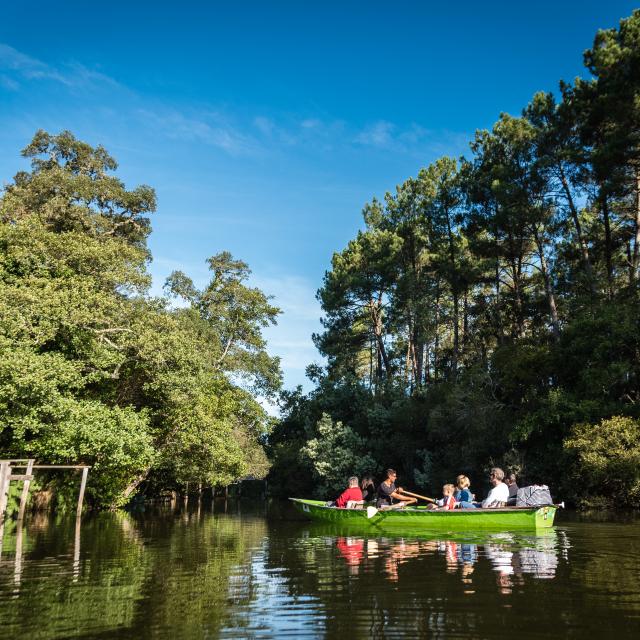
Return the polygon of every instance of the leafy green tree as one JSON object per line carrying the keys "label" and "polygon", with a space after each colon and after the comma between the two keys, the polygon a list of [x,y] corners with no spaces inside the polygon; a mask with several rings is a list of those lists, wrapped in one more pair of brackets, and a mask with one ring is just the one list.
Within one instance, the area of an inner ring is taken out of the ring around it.
{"label": "leafy green tree", "polygon": [[352,475],[362,476],[363,474],[379,471],[379,465],[367,452],[366,442],[350,428],[340,422],[334,423],[328,415],[324,414],[316,425],[316,436],[308,440],[300,455],[309,459],[315,476],[317,480],[316,492],[320,497],[331,492],[338,492],[345,488],[347,479]]}
{"label": "leafy green tree", "polygon": [[589,502],[589,496],[600,497],[611,506],[623,506],[636,507],[640,506],[640,422],[629,417],[614,416],[597,424],[579,424],[574,427],[570,436],[564,442],[565,450],[575,458],[573,470],[574,477],[586,495],[577,497]]}
{"label": "leafy green tree", "polygon": [[593,76],[590,80],[577,79],[575,89],[576,98],[586,106],[582,124],[585,140],[590,147],[593,167],[602,185],[602,192],[608,197],[618,198],[618,216],[623,229],[621,234],[627,250],[627,268],[630,285],[637,295],[637,282],[640,265],[640,100],[640,10],[635,10],[631,16],[620,21],[619,29],[600,30],[596,35],[593,47],[585,52],[585,64]]}
{"label": "leafy green tree", "polygon": [[198,291],[191,279],[181,272],[175,272],[170,275],[165,286],[167,291],[186,300],[202,321],[199,328],[212,352],[215,369],[250,380],[255,391],[271,396],[278,390],[281,384],[281,374],[278,360],[267,353],[265,340],[261,333],[263,328],[276,324],[276,319],[280,311],[261,290],[244,285],[251,272],[246,263],[233,259],[230,253],[224,252],[209,258],[208,263],[213,278],[203,291]]}
{"label": "leafy green tree", "polygon": [[129,191],[111,172],[118,166],[102,147],[93,148],[66,131],[56,136],[39,131],[23,154],[32,160],[32,172],[19,172],[0,199],[0,437],[0,451],[12,457],[34,456],[51,463],[85,463],[93,465],[87,492],[97,505],[123,504],[154,473],[171,484],[190,481],[223,485],[247,474],[264,475],[267,469],[261,442],[270,422],[254,396],[273,394],[280,384],[279,362],[267,354],[261,329],[274,322],[278,311],[263,293],[242,284],[249,273],[247,266],[224,253],[209,260],[214,277],[208,289],[198,293],[185,275],[175,273],[171,283],[177,294],[190,293],[189,308],[171,308],[164,299],[150,298],[146,240],[155,203],[154,190],[143,186]]}
{"label": "leafy green tree", "polygon": [[316,459],[298,451],[322,451],[323,439],[332,443],[331,422],[354,434],[355,459],[345,458],[352,467],[365,455],[435,489],[462,471],[472,477],[497,463],[518,471],[522,482],[548,482],[576,500],[567,472],[569,463],[589,477],[584,496],[622,496],[627,505],[636,500],[633,452],[620,467],[606,451],[618,452],[617,435],[631,453],[640,403],[638,273],[640,266],[640,11],[635,11],[616,28],[598,32],[584,59],[590,78],[560,84],[560,97],[538,91],[519,117],[503,114],[490,130],[476,132],[468,159],[440,158],[400,184],[393,193],[364,206],[365,229],[335,256],[318,295],[325,311],[324,333],[314,339],[327,360],[325,371],[313,370],[314,390],[283,407],[283,418],[272,434],[278,443],[270,450],[281,480],[286,466],[295,468],[298,479],[313,475]]}
{"label": "leafy green tree", "polygon": [[318,295],[326,312],[323,324],[327,330],[324,335],[314,337],[315,342],[321,352],[328,356],[332,368],[337,372],[368,374],[370,386],[379,382],[385,374],[388,378],[392,372],[392,363],[385,340],[387,330],[385,313],[389,303],[389,293],[394,281],[394,274],[396,267],[396,254],[402,241],[390,231],[374,231],[360,232],[357,239],[351,242],[343,252],[334,254],[332,262],[332,270],[325,275],[323,286]]}

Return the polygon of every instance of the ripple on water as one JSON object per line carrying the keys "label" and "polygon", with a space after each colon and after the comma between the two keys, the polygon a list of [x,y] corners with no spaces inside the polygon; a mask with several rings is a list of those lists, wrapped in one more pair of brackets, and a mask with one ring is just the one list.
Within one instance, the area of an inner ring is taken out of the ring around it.
{"label": "ripple on water", "polygon": [[85,519],[80,527],[65,519],[28,521],[20,532],[12,522],[5,529],[0,560],[0,626],[7,637],[60,638],[165,638],[330,637],[355,639],[375,637],[517,638],[556,637],[583,638],[597,628],[599,637],[635,638],[640,628],[640,576],[636,566],[640,551],[640,536],[637,521],[623,524],[569,520],[539,534],[483,533],[417,535],[360,535],[331,528],[265,518],[243,508],[240,513],[160,512],[137,517],[126,514],[103,514]]}

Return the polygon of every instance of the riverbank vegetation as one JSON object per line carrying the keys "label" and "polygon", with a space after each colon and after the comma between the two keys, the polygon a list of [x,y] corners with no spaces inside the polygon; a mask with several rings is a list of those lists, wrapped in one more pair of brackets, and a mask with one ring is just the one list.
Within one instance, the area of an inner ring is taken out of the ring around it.
{"label": "riverbank vegetation", "polygon": [[[183,272],[174,272],[165,282],[164,297],[151,296],[147,241],[156,204],[154,190],[144,185],[130,190],[115,176],[116,162],[103,147],[92,147],[66,132],[55,136],[40,130],[22,154],[32,162],[30,171],[19,171],[0,198],[0,451],[3,457],[33,457],[52,463],[92,464],[87,497],[97,506],[123,505],[139,491],[157,492],[190,482],[221,486],[247,475],[263,478],[271,463],[270,486],[274,492],[327,496],[343,487],[346,476],[397,467],[403,482],[434,491],[461,472],[478,479],[495,463],[519,474],[523,482],[546,481],[563,497],[576,501],[640,507],[640,10],[613,29],[599,32],[584,57],[588,77],[560,85],[559,93],[537,93],[518,117],[503,113],[492,129],[476,132],[467,158],[442,157],[363,210],[364,228],[333,259],[318,294],[324,313],[323,332],[313,338],[327,365],[308,367],[315,389],[306,395],[299,389],[281,394],[282,418],[274,427],[256,397],[275,397],[282,383],[278,359],[268,354],[261,330],[275,322],[279,311],[262,291],[248,286],[249,267],[224,251],[209,258],[210,283],[197,285]],[[65,479],[50,477],[44,483],[65,497]]]}
{"label": "riverbank vegetation", "polygon": [[601,499],[608,504],[640,506],[640,71],[640,10],[613,29],[598,32],[592,48],[583,54],[588,77],[560,85],[559,93],[537,93],[518,117],[503,113],[491,130],[476,131],[468,158],[440,158],[380,200],[374,199],[363,208],[364,228],[334,257],[318,295],[324,311],[323,332],[313,338],[328,365],[308,369],[317,387],[306,396],[299,390],[283,395],[283,418],[269,439],[272,485],[297,494],[337,492],[350,472],[380,473],[387,465],[399,468],[402,484],[417,484],[434,491],[461,472],[478,479],[495,463],[517,472],[525,482],[543,481],[553,485],[556,494],[580,503]]}
{"label": "riverbank vegetation", "polygon": [[[54,136],[40,130],[22,154],[31,160],[31,171],[19,171],[0,199],[0,451],[3,457],[34,457],[50,463],[83,463],[92,465],[87,494],[96,506],[125,504],[143,486],[157,491],[190,482],[221,486],[246,475],[264,476],[268,466],[261,443],[270,421],[255,397],[271,397],[280,387],[281,377],[278,359],[268,355],[261,329],[275,322],[279,311],[264,293],[247,285],[248,266],[224,252],[209,258],[210,282],[200,290],[187,275],[175,271],[166,282],[164,298],[150,295],[148,235],[156,203],[154,190],[144,185],[128,191],[114,173],[118,165],[102,146],[94,148],[65,132]],[[48,482],[64,500],[65,478],[52,476]],[[75,478],[69,491],[78,491]]]}

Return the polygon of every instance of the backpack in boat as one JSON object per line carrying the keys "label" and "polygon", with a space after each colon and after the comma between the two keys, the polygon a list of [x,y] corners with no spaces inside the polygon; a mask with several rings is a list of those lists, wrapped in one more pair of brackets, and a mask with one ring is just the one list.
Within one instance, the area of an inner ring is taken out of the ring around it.
{"label": "backpack in boat", "polygon": [[548,506],[553,504],[553,503],[549,489],[547,485],[533,485],[517,489],[516,506],[521,507],[529,507]]}

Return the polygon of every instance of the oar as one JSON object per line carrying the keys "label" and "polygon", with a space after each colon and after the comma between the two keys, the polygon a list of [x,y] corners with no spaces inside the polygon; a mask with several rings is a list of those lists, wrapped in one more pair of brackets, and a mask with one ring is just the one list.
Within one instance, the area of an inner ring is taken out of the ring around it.
{"label": "oar", "polygon": [[436,503],[436,500],[431,498],[410,492],[403,489],[404,490],[397,490],[398,492],[399,493],[420,499],[424,500],[431,503]]}
{"label": "oar", "polygon": [[378,509],[376,507],[372,506],[368,506],[366,509],[367,517],[369,519],[373,517],[378,513]]}

